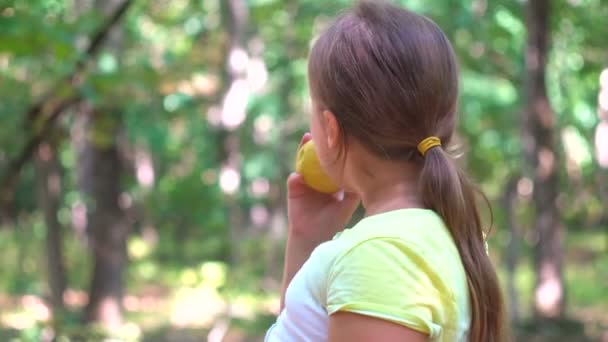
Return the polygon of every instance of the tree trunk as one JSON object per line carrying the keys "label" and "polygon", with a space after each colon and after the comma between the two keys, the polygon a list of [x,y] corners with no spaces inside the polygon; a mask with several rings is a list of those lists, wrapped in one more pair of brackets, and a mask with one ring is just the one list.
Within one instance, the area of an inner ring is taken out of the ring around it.
{"label": "tree trunk", "polygon": [[126,241],[128,230],[123,211],[119,204],[122,169],[117,142],[117,137],[120,126],[120,117],[112,112],[94,110],[85,104],[80,114],[84,121],[85,138],[79,152],[79,186],[85,198],[87,224],[86,229],[93,258],[93,269],[89,292],[89,301],[86,308],[85,316],[86,322],[96,322],[107,328],[117,328],[122,322],[123,274],[126,262]]}
{"label": "tree trunk", "polygon": [[[93,268],[89,291],[89,300],[85,312],[85,321],[98,323],[107,329],[114,329],[122,324],[123,275],[127,260],[126,245],[129,230],[124,211],[120,205],[121,181],[124,170],[118,144],[122,123],[122,116],[111,105],[93,108],[91,104],[84,103],[81,108],[81,127],[83,133],[79,159],[79,186],[85,197],[86,217],[86,230],[93,259]],[[107,14],[122,3],[118,0],[96,0],[92,3],[96,9]],[[119,27],[114,27],[109,33],[108,48],[117,55],[121,39]]]}
{"label": "tree trunk", "polygon": [[44,219],[46,227],[46,238],[47,274],[50,293],[50,301],[53,315],[56,319],[60,315],[64,308],[63,296],[66,286],[66,275],[63,257],[63,250],[62,246],[63,238],[63,228],[57,217],[62,192],[61,185],[61,173],[59,163],[57,157],[57,149],[53,144],[47,141],[42,143],[39,147],[35,159],[35,169],[38,182],[39,202],[44,214]]}
{"label": "tree trunk", "polygon": [[519,297],[516,285],[515,278],[519,256],[520,232],[517,222],[516,213],[517,195],[517,185],[520,178],[518,175],[514,175],[509,180],[505,186],[502,206],[503,206],[506,217],[506,224],[509,230],[510,235],[505,254],[507,274],[507,290],[510,312],[510,318],[512,323],[518,323],[520,318]]}
{"label": "tree trunk", "polygon": [[[608,68],[605,68],[600,75],[600,84],[598,98],[598,112],[599,120],[595,134],[595,140],[596,160],[599,167],[598,179],[599,195],[603,203],[608,203]],[[608,252],[608,213],[604,212],[599,224],[606,226],[607,237],[606,235],[606,249]]]}
{"label": "tree trunk", "polygon": [[[279,157],[279,175],[280,179],[277,193],[271,200],[272,213],[268,233],[268,248],[266,258],[266,276],[268,285],[275,286],[277,290],[280,290],[281,282],[284,244],[287,234],[287,194],[286,179],[294,166],[294,162],[289,158],[293,158],[293,151],[288,150],[289,145],[280,143],[277,146],[277,154]],[[285,57],[283,61],[283,79],[281,83],[279,91],[280,102],[280,111],[283,113],[290,113],[295,110],[295,105],[291,103],[289,94],[294,87],[295,79],[294,81],[293,73],[290,69],[291,62],[297,58],[296,51],[297,37],[294,25],[290,25],[285,28],[284,35],[284,43]],[[288,15],[288,22],[296,22],[299,10],[299,3],[295,0],[289,0],[286,5],[286,11]],[[279,141],[285,141],[288,137],[286,133],[286,122],[282,121],[282,126],[279,132]]]}
{"label": "tree trunk", "polygon": [[534,184],[533,199],[536,211],[535,226],[538,238],[538,244],[535,251],[535,263],[537,277],[534,296],[534,314],[540,319],[553,319],[561,317],[564,312],[564,296],[562,235],[556,203],[558,180],[558,157],[556,152],[555,131],[555,116],[546,94],[545,73],[550,37],[550,0],[528,0],[527,5],[527,20],[528,34],[526,56],[527,77],[525,91],[526,105],[523,123],[523,141],[527,172],[533,174]]}
{"label": "tree trunk", "polygon": [[229,34],[228,39],[228,48],[226,56],[226,92],[223,98],[221,117],[222,128],[220,133],[222,142],[220,154],[220,185],[227,197],[228,214],[231,243],[231,263],[236,264],[241,260],[239,244],[244,236],[244,227],[246,227],[246,217],[235,196],[241,188],[241,164],[240,141],[238,131],[246,116],[246,109],[249,93],[247,82],[247,69],[248,57],[246,43],[246,31],[249,15],[247,5],[244,0],[227,0],[222,2],[223,20]]}

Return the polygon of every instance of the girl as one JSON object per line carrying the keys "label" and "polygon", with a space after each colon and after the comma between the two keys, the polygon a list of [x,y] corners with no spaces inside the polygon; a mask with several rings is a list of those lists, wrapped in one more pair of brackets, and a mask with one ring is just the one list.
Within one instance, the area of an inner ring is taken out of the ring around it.
{"label": "girl", "polygon": [[[288,180],[288,205],[289,227],[280,315],[267,334],[266,341],[466,341],[483,342],[504,340],[503,305],[497,277],[485,249],[482,225],[472,186],[443,147],[450,143],[456,122],[458,87],[457,63],[449,41],[437,25],[427,18],[384,2],[363,1],[352,10],[339,17],[315,43],[309,58],[309,78],[313,109],[310,134],[305,135],[302,142],[313,139],[324,171],[345,190],[343,197],[318,193],[307,186],[300,175],[292,174]],[[338,233],[348,221],[360,202],[367,216],[355,226]]]}

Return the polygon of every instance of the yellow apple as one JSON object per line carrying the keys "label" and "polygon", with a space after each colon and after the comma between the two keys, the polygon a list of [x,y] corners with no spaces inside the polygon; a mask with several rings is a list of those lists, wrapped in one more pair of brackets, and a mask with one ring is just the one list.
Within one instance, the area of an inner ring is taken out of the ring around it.
{"label": "yellow apple", "polygon": [[336,193],[339,189],[330,178],[323,170],[319,162],[312,139],[301,146],[298,152],[296,162],[296,172],[302,175],[306,184],[315,190],[324,193]]}

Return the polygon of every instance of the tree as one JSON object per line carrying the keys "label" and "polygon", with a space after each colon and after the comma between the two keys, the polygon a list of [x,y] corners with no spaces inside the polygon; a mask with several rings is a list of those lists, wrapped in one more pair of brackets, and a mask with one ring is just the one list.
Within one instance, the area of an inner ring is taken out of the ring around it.
{"label": "tree", "polygon": [[[122,129],[122,110],[109,104],[101,105],[88,101],[81,104],[78,121],[81,123],[75,128],[80,130],[78,174],[79,186],[84,196],[87,213],[87,232],[93,260],[93,268],[89,291],[89,301],[86,308],[85,319],[90,322],[96,322],[107,328],[116,328],[122,324],[122,303],[124,283],[124,273],[127,260],[126,242],[129,231],[121,199],[123,178],[125,167],[120,154],[119,146]],[[119,1],[104,1],[96,0],[94,6],[101,11],[107,13],[115,6],[120,6]],[[119,31],[114,31],[109,45],[115,49],[120,39]]]}
{"label": "tree", "polygon": [[225,63],[226,73],[226,92],[224,96],[221,111],[221,123],[220,134],[221,140],[219,157],[221,168],[220,185],[228,198],[227,202],[228,208],[230,234],[233,244],[231,255],[233,264],[237,264],[241,260],[239,244],[243,236],[243,228],[247,227],[245,214],[238,202],[238,196],[242,187],[241,183],[243,179],[241,173],[242,162],[241,160],[239,130],[246,117],[247,104],[249,95],[249,87],[247,83],[247,72],[248,56],[246,43],[249,14],[247,3],[243,0],[228,0],[223,3],[223,19],[228,32],[227,50]]}
{"label": "tree", "polygon": [[[121,161],[116,136],[120,130],[120,113],[115,110],[85,107],[79,112],[84,121],[82,128],[84,136],[79,153],[79,187],[84,196],[87,213],[87,230],[93,263],[93,268],[89,291],[89,300],[86,310],[86,321],[97,322],[109,328],[116,327],[121,323],[122,317],[123,276],[126,263],[126,242],[128,230],[123,210],[120,205],[121,183],[124,167]],[[90,139],[95,136],[99,139]]]}
{"label": "tree", "polygon": [[[131,0],[126,0],[119,6],[115,10],[104,24],[91,38],[90,43],[84,51],[83,57],[79,58],[71,73],[64,77],[52,87],[47,93],[31,104],[25,110],[25,120],[24,125],[27,129],[26,134],[29,138],[16,157],[7,162],[6,170],[0,179],[0,206],[10,205],[15,187],[19,174],[24,166],[32,157],[37,148],[53,130],[55,124],[59,117],[63,115],[69,107],[80,100],[80,96],[73,93],[75,89],[81,85],[88,61],[95,56],[105,41],[110,30],[118,23],[132,3]],[[65,96],[60,90],[66,91],[66,87],[71,96]]]}
{"label": "tree", "polygon": [[597,162],[601,169],[608,169],[608,103],[608,67],[601,72],[599,81],[598,104],[598,115],[599,121],[596,128],[595,135],[596,158]]}
{"label": "tree", "polygon": [[[607,174],[608,168],[608,68],[604,69],[600,75],[598,101],[598,113],[599,121],[596,128],[595,135],[595,140],[596,160],[600,170],[598,184],[599,182],[600,200],[604,201],[608,200],[608,178]],[[608,222],[608,214],[604,213],[603,222]]]}
{"label": "tree", "polygon": [[521,317],[520,309],[519,296],[515,280],[518,263],[520,256],[521,230],[517,221],[516,209],[517,201],[517,185],[521,178],[520,175],[515,174],[506,183],[502,200],[502,207],[504,211],[505,218],[505,222],[510,234],[508,242],[505,251],[505,266],[507,273],[506,286],[509,311],[511,322],[518,323]]}
{"label": "tree", "polygon": [[35,159],[35,166],[38,182],[39,202],[43,212],[46,229],[47,276],[50,292],[50,301],[52,310],[55,317],[59,316],[64,308],[63,295],[66,288],[66,274],[62,247],[63,241],[63,227],[58,218],[58,210],[61,202],[62,188],[62,176],[59,162],[57,156],[56,142],[47,140],[39,146]]}
{"label": "tree", "polygon": [[562,234],[556,201],[558,193],[558,157],[555,138],[556,119],[547,95],[545,80],[550,38],[550,0],[529,0],[527,4],[527,28],[528,34],[525,58],[526,65],[525,94],[525,104],[522,129],[526,171],[533,176],[533,199],[536,211],[535,226],[538,238],[538,242],[535,250],[536,282],[534,294],[534,310],[538,319],[554,319],[563,316],[565,292],[563,276],[563,259]]}

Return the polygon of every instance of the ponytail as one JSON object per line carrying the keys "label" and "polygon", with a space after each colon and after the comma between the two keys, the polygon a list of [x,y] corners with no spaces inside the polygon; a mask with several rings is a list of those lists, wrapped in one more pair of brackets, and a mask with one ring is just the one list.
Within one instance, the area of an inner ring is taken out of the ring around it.
{"label": "ponytail", "polygon": [[431,148],[424,152],[424,164],[420,178],[420,193],[425,206],[437,212],[442,218],[447,226],[459,252],[466,273],[470,297],[471,315],[471,324],[469,334],[469,341],[476,342],[502,342],[507,340],[505,325],[505,311],[498,279],[485,248],[485,239],[478,207],[476,201],[475,194],[477,190],[444,149],[440,148]]}

